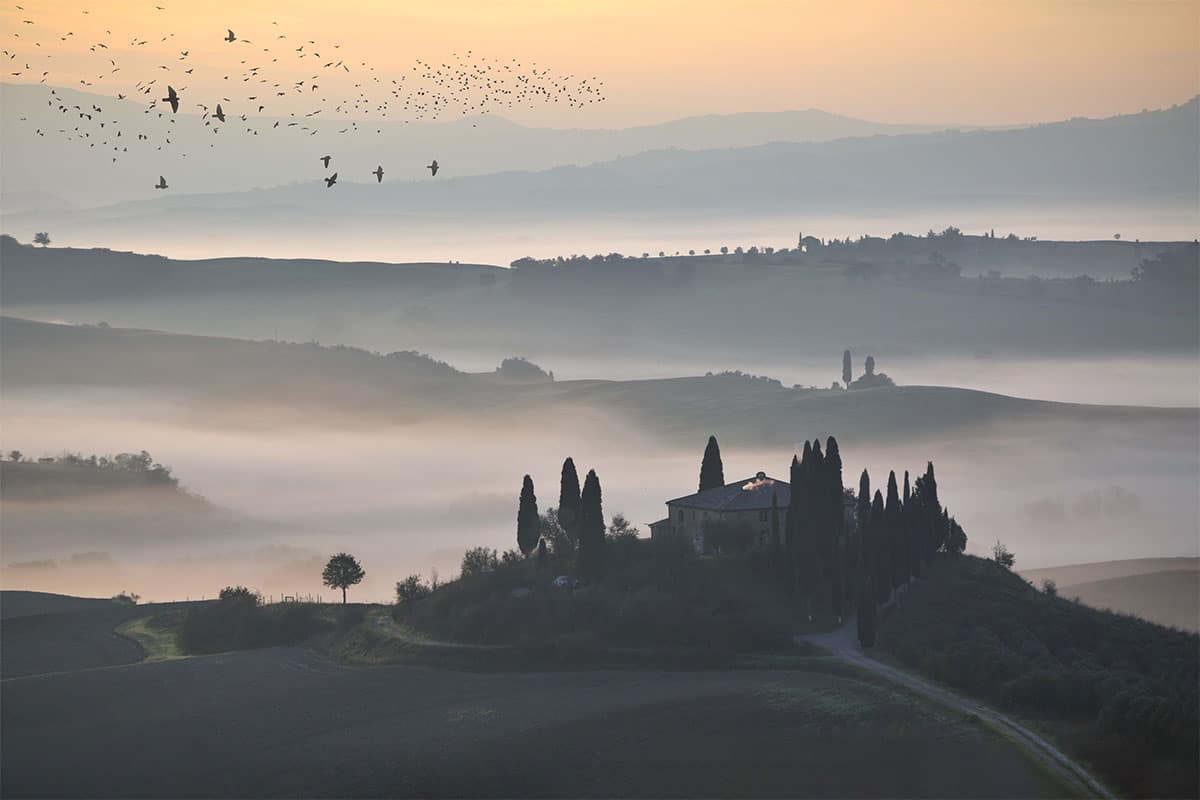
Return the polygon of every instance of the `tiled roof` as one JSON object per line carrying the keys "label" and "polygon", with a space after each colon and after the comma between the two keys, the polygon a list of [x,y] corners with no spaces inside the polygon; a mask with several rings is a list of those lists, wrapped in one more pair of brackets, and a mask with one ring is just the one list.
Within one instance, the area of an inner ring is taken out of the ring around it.
{"label": "tiled roof", "polygon": [[715,511],[745,511],[771,509],[773,493],[779,509],[786,509],[790,502],[790,483],[759,474],[753,477],[731,483],[686,496],[667,501],[667,505]]}

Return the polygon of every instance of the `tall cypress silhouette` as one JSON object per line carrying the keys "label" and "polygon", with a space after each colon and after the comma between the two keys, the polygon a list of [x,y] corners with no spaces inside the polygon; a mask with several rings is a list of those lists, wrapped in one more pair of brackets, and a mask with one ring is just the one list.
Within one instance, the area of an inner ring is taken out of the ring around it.
{"label": "tall cypress silhouette", "polygon": [[533,481],[529,475],[525,475],[520,495],[517,519],[517,538],[518,546],[522,554],[528,556],[537,546],[540,539],[540,524],[538,510]]}
{"label": "tall cypress silhouette", "polygon": [[603,576],[604,562],[605,528],[602,507],[601,488],[599,480],[594,470],[590,470],[587,474],[581,494],[580,514],[579,557],[579,566],[584,579],[594,580]]}
{"label": "tall cypress silhouette", "polygon": [[722,461],[719,446],[715,437],[710,435],[703,457],[699,481],[699,492],[725,485]]}
{"label": "tall cypress silhouette", "polygon": [[857,586],[865,581],[865,577],[870,573],[871,555],[868,541],[871,504],[870,481],[868,472],[865,468],[860,476],[855,513],[854,538],[849,549],[851,558],[851,579],[857,593]]}
{"label": "tall cypress silhouette", "polygon": [[558,521],[569,537],[578,542],[579,534],[578,527],[581,497],[579,481],[575,465],[572,458],[568,457],[564,461],[561,472],[559,502],[557,511]]}
{"label": "tall cypress silhouette", "polygon": [[876,490],[873,498],[869,525],[870,533],[872,572],[871,581],[874,588],[877,605],[889,601],[892,589],[891,578],[891,550],[888,541],[884,499],[880,491]]}
{"label": "tall cypress silhouette", "polygon": [[842,367],[842,379],[846,388],[849,388],[852,381],[852,366],[851,351],[848,349],[843,352]]}
{"label": "tall cypress silhouette", "polygon": [[923,521],[924,557],[927,564],[932,558],[934,553],[941,547],[944,536],[941,532],[941,524],[942,510],[939,498],[933,462],[929,461],[922,479],[922,502],[925,517]]}
{"label": "tall cypress silhouette", "polygon": [[886,530],[891,566],[891,587],[898,588],[907,581],[908,565],[907,543],[902,535],[902,510],[895,472],[891,471],[889,475],[885,508]]}
{"label": "tall cypress silhouette", "polygon": [[807,509],[808,541],[806,546],[805,581],[811,610],[815,612],[828,596],[828,571],[827,534],[829,526],[827,505],[824,490],[825,460],[819,439],[813,439],[810,457],[811,462],[805,477],[805,488]]}
{"label": "tall cypress silhouette", "polygon": [[919,513],[919,504],[918,499],[910,490],[910,473],[906,470],[904,474],[902,519],[905,541],[908,552],[909,566],[909,573],[912,578],[919,578],[921,574],[922,557],[920,540],[918,534],[919,527],[917,521]]}
{"label": "tall cypress silhouette", "polygon": [[827,555],[830,578],[830,600],[833,613],[839,617],[844,616],[847,597],[843,498],[842,465],[839,446],[835,437],[830,436],[826,439],[823,487],[823,503],[827,510]]}
{"label": "tall cypress silhouette", "polygon": [[802,468],[799,458],[794,454],[790,467],[789,480],[790,493],[787,518],[785,525],[785,562],[782,572],[789,591],[797,589],[797,572],[799,560],[799,536],[798,532],[801,506],[800,495]]}

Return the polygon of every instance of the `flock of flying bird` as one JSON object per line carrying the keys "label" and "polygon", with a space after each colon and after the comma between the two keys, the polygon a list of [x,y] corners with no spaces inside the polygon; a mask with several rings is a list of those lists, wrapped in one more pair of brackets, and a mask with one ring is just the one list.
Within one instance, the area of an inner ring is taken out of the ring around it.
{"label": "flock of flying bird", "polygon": [[[245,125],[243,133],[250,136],[289,130],[313,136],[333,129],[319,126],[318,119],[345,117],[337,135],[364,133],[372,120],[431,121],[456,108],[464,116],[551,103],[577,108],[604,101],[603,84],[594,77],[561,76],[537,65],[482,57],[471,52],[451,55],[450,63],[434,63],[416,59],[409,71],[395,78],[383,77],[365,61],[354,62],[340,51],[341,44],[320,44],[313,39],[291,40],[272,22],[271,41],[263,47],[227,28],[221,40],[239,56],[238,69],[223,75],[219,103],[195,103],[204,125],[214,134],[239,127],[228,122],[233,117]],[[157,65],[160,77],[136,81],[130,94],[117,93],[116,101],[148,100],[143,112],[149,133],[139,131],[133,141],[123,135],[122,120],[104,113],[100,106],[73,104],[50,87],[47,103],[66,124],[36,128],[38,137],[51,133],[108,153],[113,164],[141,143],[171,150],[177,115],[189,88],[179,82],[191,80],[200,65],[189,61],[190,50],[180,50],[173,63]],[[53,54],[36,38],[43,28],[33,19],[21,19],[25,27],[11,33],[18,42],[10,49],[2,49],[3,61],[14,64],[10,76],[45,84],[53,72],[32,65],[39,57],[51,63]],[[121,71],[111,29],[86,49],[108,63],[93,80],[78,80],[85,89],[107,79],[110,84]],[[310,109],[272,118],[261,116],[269,105],[295,105]],[[135,35],[126,46],[134,52],[150,42]],[[51,35],[61,43],[69,43],[76,34],[71,31]],[[293,81],[297,69],[311,63],[312,73]],[[337,172],[323,179],[328,189],[337,184]],[[440,169],[435,159],[426,167],[434,177]],[[381,184],[385,170],[379,165],[372,173]],[[287,79],[277,75],[277,67],[293,73]],[[157,44],[167,43],[176,34],[167,32]],[[161,174],[155,189],[169,188]],[[320,158],[327,169],[332,156]],[[23,16],[29,13],[19,4],[15,7]],[[168,10],[162,5],[155,5],[156,13]],[[156,91],[167,83],[163,98]]]}

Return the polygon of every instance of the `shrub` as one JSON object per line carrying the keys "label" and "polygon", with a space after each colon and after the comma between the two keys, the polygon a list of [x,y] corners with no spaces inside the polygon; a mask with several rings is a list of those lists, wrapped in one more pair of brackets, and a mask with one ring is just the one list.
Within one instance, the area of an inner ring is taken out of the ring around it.
{"label": "shrub", "polygon": [[411,575],[396,584],[397,604],[407,607],[430,594],[431,588],[423,582],[419,575]]}
{"label": "shrub", "polygon": [[258,606],[243,602],[220,601],[197,606],[188,611],[180,631],[180,641],[187,653],[209,653],[298,643],[334,625],[345,629],[360,621],[365,612],[360,606],[331,609],[326,616],[319,605],[286,603],[269,606]]}
{"label": "shrub", "polygon": [[252,606],[258,606],[261,602],[261,595],[244,586],[239,585],[237,586],[227,586],[219,591],[219,600],[224,603],[233,603],[246,604]]}
{"label": "shrub", "polygon": [[461,576],[465,578],[495,571],[499,565],[499,561],[496,550],[485,547],[475,547],[467,550],[464,554],[461,564]]}

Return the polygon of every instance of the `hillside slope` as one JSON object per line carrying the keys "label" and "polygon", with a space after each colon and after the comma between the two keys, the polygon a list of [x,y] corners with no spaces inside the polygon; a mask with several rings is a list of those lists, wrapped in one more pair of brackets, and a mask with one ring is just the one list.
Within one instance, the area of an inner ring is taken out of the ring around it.
{"label": "hillside slope", "polygon": [[1136,618],[1101,611],[1040,592],[995,563],[971,557],[940,559],[924,580],[914,583],[882,623],[877,646],[903,663],[935,679],[1035,720],[1070,753],[1086,762],[1121,791],[1137,797],[1194,796],[1200,787],[1200,721],[1197,716],[1200,671],[1200,638],[1193,634],[1170,630]]}

